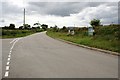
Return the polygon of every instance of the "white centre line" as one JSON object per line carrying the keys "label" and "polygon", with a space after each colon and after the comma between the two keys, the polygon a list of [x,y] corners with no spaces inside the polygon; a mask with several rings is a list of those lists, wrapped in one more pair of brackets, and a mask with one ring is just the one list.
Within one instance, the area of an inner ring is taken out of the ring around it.
{"label": "white centre line", "polygon": [[9,66],[6,66],[6,70],[8,71],[9,70]]}
{"label": "white centre line", "polygon": [[9,65],[11,63],[9,62],[8,61],[6,65]]}
{"label": "white centre line", "polygon": [[11,47],[10,51],[12,51],[13,48]]}
{"label": "white centre line", "polygon": [[9,54],[8,57],[9,58],[12,56]]}
{"label": "white centre line", "polygon": [[9,73],[9,71],[6,71],[5,73],[5,77],[8,77]]}
{"label": "white centre line", "polygon": [[15,38],[17,39],[13,39],[10,43],[10,44],[13,43],[11,49],[10,47],[10,51],[8,55],[8,59],[6,60],[8,60],[6,66],[6,71],[4,76],[7,77],[9,76],[9,72],[10,66],[9,67],[10,63],[12,50],[16,42],[20,40],[22,38]]}
{"label": "white centre line", "polygon": [[11,55],[11,52],[8,54]]}
{"label": "white centre line", "polygon": [[8,61],[10,61],[10,58],[8,58]]}
{"label": "white centre line", "polygon": [[10,54],[12,52],[10,49]]}
{"label": "white centre line", "polygon": [[14,42],[17,38],[13,39],[10,43],[10,44]]}

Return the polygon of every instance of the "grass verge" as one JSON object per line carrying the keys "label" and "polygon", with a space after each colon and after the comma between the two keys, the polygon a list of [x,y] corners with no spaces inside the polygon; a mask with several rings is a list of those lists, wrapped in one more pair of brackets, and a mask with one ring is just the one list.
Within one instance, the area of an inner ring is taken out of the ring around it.
{"label": "grass verge", "polygon": [[95,38],[95,37],[86,36],[76,35],[72,36],[68,36],[67,33],[57,32],[49,31],[48,30],[47,35],[54,38],[59,38],[65,40],[70,41],[75,43],[84,45],[97,48],[108,50],[116,52],[119,52],[120,54],[120,46],[119,45],[120,41],[116,40],[106,40],[100,37]]}

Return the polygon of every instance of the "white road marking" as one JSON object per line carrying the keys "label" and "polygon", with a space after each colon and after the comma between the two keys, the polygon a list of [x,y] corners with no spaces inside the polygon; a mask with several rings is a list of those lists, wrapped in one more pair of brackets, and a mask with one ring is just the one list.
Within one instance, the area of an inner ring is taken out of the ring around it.
{"label": "white road marking", "polygon": [[10,66],[9,65],[10,63],[12,50],[16,42],[20,40],[22,38],[17,38],[13,40],[10,42],[10,44],[13,43],[12,48],[11,46],[10,51],[8,55],[8,60],[7,58],[8,61],[6,65],[8,65],[6,67],[6,71],[4,76],[7,77],[9,76],[9,72]]}
{"label": "white road marking", "polygon": [[12,50],[16,42],[22,38],[17,38],[13,44],[12,46],[10,51],[13,52],[11,50]]}
{"label": "white road marking", "polygon": [[5,77],[8,77],[9,73],[9,71],[6,71],[5,73]]}
{"label": "white road marking", "polygon": [[11,55],[11,52],[8,54]]}
{"label": "white road marking", "polygon": [[10,58],[8,58],[8,61],[10,61]]}
{"label": "white road marking", "polygon": [[6,66],[6,70],[8,71],[9,70],[9,66]]}
{"label": "white road marking", "polygon": [[9,58],[12,56],[9,54],[8,57]]}
{"label": "white road marking", "polygon": [[7,65],[11,64],[9,63],[11,62],[7,62]]}
{"label": "white road marking", "polygon": [[10,50],[14,49],[12,48],[12,46]]}
{"label": "white road marking", "polygon": [[14,42],[17,38],[13,39],[10,43],[10,44]]}

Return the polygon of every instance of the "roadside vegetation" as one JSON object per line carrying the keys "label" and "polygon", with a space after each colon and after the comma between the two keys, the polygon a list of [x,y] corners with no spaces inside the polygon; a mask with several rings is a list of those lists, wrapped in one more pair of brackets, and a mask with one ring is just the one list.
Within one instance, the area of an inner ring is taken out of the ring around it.
{"label": "roadside vegetation", "polygon": [[[11,24],[8,26],[7,26],[0,28],[0,38],[13,38],[22,37],[35,33],[39,32],[46,31],[46,30],[48,26],[48,25],[45,24],[39,25],[39,23],[35,23],[33,27],[29,26],[31,25],[26,24],[23,26],[18,27],[20,28],[15,28],[15,24]],[[35,27],[34,28],[34,26],[35,26]]]}
{"label": "roadside vegetation", "polygon": [[106,26],[100,25],[100,20],[95,20],[95,19],[90,22],[90,23],[93,27],[95,31],[93,36],[88,35],[88,28],[86,27],[81,28],[77,27],[74,28],[75,33],[74,35],[68,34],[68,28],[64,26],[63,28],[58,28],[57,26],[49,28],[47,32],[47,35],[54,38],[58,38],[73,42],[75,43],[84,45],[93,47],[98,48],[99,48],[112,51],[119,52],[120,54],[120,25],[114,24],[108,25]]}

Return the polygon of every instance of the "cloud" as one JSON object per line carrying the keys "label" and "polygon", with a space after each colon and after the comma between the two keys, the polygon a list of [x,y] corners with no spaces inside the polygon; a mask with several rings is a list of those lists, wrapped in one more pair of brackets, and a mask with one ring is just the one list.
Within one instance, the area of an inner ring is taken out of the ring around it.
{"label": "cloud", "polygon": [[6,21],[3,19],[1,20],[0,21],[0,22],[4,23]]}
{"label": "cloud", "polygon": [[75,23],[75,25],[80,27],[81,26],[89,26],[89,22],[93,19],[95,18],[96,19],[100,19],[103,25],[104,24],[108,24],[113,23],[111,22],[117,23],[118,18],[117,15],[118,11],[117,10],[117,6],[108,6],[107,2],[106,4],[100,5],[96,7],[88,7],[83,9],[83,10],[78,13],[74,14],[70,14],[70,16],[66,16],[62,17],[64,16],[49,15],[44,15],[44,16],[39,14],[35,16],[30,17],[30,16],[29,14],[29,19],[32,19],[32,23],[33,21],[37,21],[37,20],[42,23],[47,23],[52,26],[57,25],[60,27],[65,26],[74,26]]}
{"label": "cloud", "polygon": [[[88,26],[91,19],[96,18],[101,20],[102,22],[102,24],[108,24],[113,23],[111,22],[117,23],[118,19],[118,7],[117,2],[28,2],[26,8],[26,23],[30,24],[31,26],[35,23],[39,21],[42,24],[48,24],[50,26],[58,25],[59,27],[66,26],[74,26],[74,23],[77,26]],[[16,27],[18,27],[23,24],[23,8],[14,4],[7,2],[3,2],[2,6],[2,10],[3,16],[1,20],[0,19],[0,23],[2,23],[2,25],[0,25],[1,26],[10,25],[8,24],[12,23],[16,24]],[[3,20],[5,21],[2,21]]]}
{"label": "cloud", "polygon": [[99,3],[94,2],[90,3],[84,2],[78,3],[80,2],[36,2],[38,3],[34,2],[29,2],[29,6],[28,10],[32,11],[36,11],[40,14],[49,15],[64,16],[70,16],[70,14],[78,13],[79,12],[86,7],[92,7],[97,6],[101,4],[104,4],[99,2]]}
{"label": "cloud", "polygon": [[96,19],[100,19],[101,20],[103,24],[108,24],[113,23],[111,22],[117,23],[118,19],[117,16],[118,18],[118,7],[116,6],[108,6],[107,2],[106,4],[101,5],[96,7],[90,7],[86,8],[79,13],[78,14],[74,14],[72,15],[78,18],[80,18],[80,20],[85,20],[88,24],[90,21],[90,20],[95,18]]}

